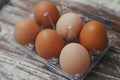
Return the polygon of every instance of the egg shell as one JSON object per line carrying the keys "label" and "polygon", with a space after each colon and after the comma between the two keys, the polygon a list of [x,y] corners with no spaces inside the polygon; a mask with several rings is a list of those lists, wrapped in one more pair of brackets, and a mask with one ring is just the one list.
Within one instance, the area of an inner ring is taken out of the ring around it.
{"label": "egg shell", "polygon": [[46,59],[49,59],[53,57],[58,57],[61,51],[61,50],[64,46],[64,42],[62,38],[61,39],[61,35],[60,37],[57,32],[53,30],[49,29],[45,29],[41,31],[38,35],[36,39],[36,44],[35,45],[37,54],[42,57]]}
{"label": "egg shell", "polygon": [[30,43],[35,43],[35,40],[37,36],[40,31],[39,25],[34,21],[30,19],[24,18],[26,19],[22,19],[16,23],[14,30],[14,38],[16,41],[17,42],[22,45],[28,45]]}
{"label": "egg shell", "polygon": [[71,43],[67,45],[62,49],[62,50],[60,54],[60,60],[59,58],[60,62],[60,65],[63,70],[64,71],[69,74],[71,75],[80,74],[81,76],[84,75],[89,68],[90,64],[90,55],[89,55],[87,50],[81,45],[77,43]]}
{"label": "egg shell", "polygon": [[102,50],[106,48],[108,44],[108,40],[107,33],[104,27],[100,22],[93,20],[85,24],[82,30],[81,29],[80,38],[80,43],[89,50],[91,51],[95,51]]}
{"label": "egg shell", "polygon": [[[43,1],[39,3],[38,3],[36,7],[35,8],[34,13],[34,17],[37,23],[39,23],[41,25],[51,25],[51,20],[53,24],[56,24],[57,21],[60,16],[59,12],[55,5],[52,3],[48,1]],[[45,15],[46,13],[46,17]]]}
{"label": "egg shell", "polygon": [[75,13],[70,13],[72,12],[68,13],[67,13],[61,16],[58,21],[56,25],[56,30],[60,36],[61,35],[63,38],[63,39],[68,40],[68,41],[77,37],[78,37],[83,25],[82,22],[82,21],[79,15]]}

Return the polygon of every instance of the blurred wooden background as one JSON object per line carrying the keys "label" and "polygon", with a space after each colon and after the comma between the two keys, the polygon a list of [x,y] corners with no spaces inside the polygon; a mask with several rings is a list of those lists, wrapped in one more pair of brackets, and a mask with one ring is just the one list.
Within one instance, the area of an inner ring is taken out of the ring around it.
{"label": "blurred wooden background", "polygon": [[[1,30],[0,37],[0,80],[57,80],[55,79],[64,80],[68,80],[64,77],[60,76],[60,75],[55,73],[51,70],[43,66],[45,65],[35,60],[31,57],[27,56],[27,59],[25,53],[26,52],[21,51],[13,45],[10,44],[7,40],[7,34],[11,33],[16,22],[20,20],[21,18],[25,18],[30,17],[30,16],[33,12],[35,6],[40,0],[0,0],[0,7],[2,7],[0,10],[0,26]],[[113,38],[116,38],[116,42],[108,52],[96,66],[88,75],[85,80],[120,80],[120,33],[115,31],[112,31],[110,28],[110,33],[111,33]],[[114,19],[114,18],[118,21],[117,23],[119,23],[120,23],[119,18],[117,18],[113,15],[109,14],[104,13],[106,14],[101,15],[107,16],[110,15],[110,17],[108,18]],[[75,8],[76,6],[73,7],[68,5],[69,8],[74,9],[72,10],[78,12],[82,13],[83,11],[78,10],[78,8]],[[87,8],[86,9],[86,10],[91,8],[92,9],[96,10],[96,8],[92,8],[91,6],[81,5]],[[116,23],[116,22],[114,20],[113,22],[109,24],[109,26],[111,25],[114,27]],[[98,14],[98,18],[103,19],[104,23],[105,21],[110,22],[104,19]],[[88,11],[84,12],[89,17],[91,13],[87,13],[87,12]],[[52,0],[53,2],[55,1],[56,5],[60,1]],[[64,3],[63,5],[69,4],[69,2],[66,2],[66,4]],[[104,11],[100,9],[99,9],[102,13]],[[118,24],[117,25],[117,27],[120,27],[120,25]],[[75,4],[78,5],[79,3]],[[62,0],[64,1],[66,0]],[[92,13],[94,14],[96,13]],[[93,16],[95,15],[91,15]],[[90,17],[92,18],[94,17]],[[4,5],[5,4],[7,5]],[[24,56],[26,57],[23,57]]]}

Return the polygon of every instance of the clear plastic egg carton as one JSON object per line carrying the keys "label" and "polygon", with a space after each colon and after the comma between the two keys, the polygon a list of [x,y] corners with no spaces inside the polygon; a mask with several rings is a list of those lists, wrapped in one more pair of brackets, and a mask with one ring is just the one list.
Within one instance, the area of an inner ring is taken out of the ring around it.
{"label": "clear plastic egg carton", "polygon": [[[71,80],[83,80],[87,75],[95,66],[100,60],[107,52],[112,45],[113,45],[115,41],[114,42],[115,38],[114,40],[114,35],[111,35],[109,32],[108,30],[108,33],[109,43],[107,47],[107,48],[102,51],[89,52],[93,54],[92,56],[91,54],[91,63],[89,69],[86,73],[86,74],[82,76],[78,74],[72,75],[68,75],[70,74],[66,73],[60,68],[59,63],[59,59],[57,58],[53,58],[49,60],[46,60],[39,56],[35,53],[35,49],[34,45],[30,44],[26,46],[22,46],[15,41],[13,36],[13,32],[10,32],[12,33],[6,35],[5,37],[12,45],[10,46],[14,45],[20,49],[21,50],[26,52],[28,56],[29,55],[33,57],[33,58],[41,62],[47,66],[45,67],[49,67],[50,68],[57,73]],[[63,5],[62,7],[58,6],[57,6],[59,10],[61,13],[62,14],[69,12],[73,12],[70,10],[72,9],[66,8],[66,10],[64,6],[64,12],[63,9]],[[84,22],[88,22],[90,19],[91,21],[91,19],[87,17],[80,14],[80,16]],[[31,13],[30,18],[33,18],[33,14],[32,15]],[[50,25],[53,26],[53,24]],[[2,34],[1,34],[2,36],[4,35]],[[40,27],[42,27],[41,25]]]}

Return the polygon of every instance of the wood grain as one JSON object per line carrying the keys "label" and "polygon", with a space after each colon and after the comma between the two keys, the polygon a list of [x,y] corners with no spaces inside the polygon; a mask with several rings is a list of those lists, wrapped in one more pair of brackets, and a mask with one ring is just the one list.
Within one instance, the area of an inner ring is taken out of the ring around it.
{"label": "wood grain", "polygon": [[[25,79],[32,80],[54,80],[56,79],[53,79],[57,77],[61,79],[59,80],[63,80],[67,79],[62,76],[57,74],[52,70],[45,67],[44,68],[44,64],[36,60],[30,56],[26,55],[26,53],[13,45],[10,44],[8,40],[13,32],[13,29],[16,22],[23,18],[31,17],[32,14],[35,6],[40,0],[26,0],[28,1],[22,0],[10,0],[10,2],[0,10],[0,26],[1,30],[0,37],[0,80],[27,80]],[[60,3],[58,2],[60,1],[52,0],[56,5],[61,5],[62,3],[62,7],[66,10],[76,12],[84,15],[85,16],[89,17],[89,18],[98,20],[102,22],[106,25],[108,26],[112,26],[113,27],[108,29],[109,33],[111,33],[111,38],[115,38],[116,42],[115,43],[112,47],[102,59],[96,66],[88,75],[85,80],[120,80],[120,38],[120,33],[116,31],[116,26],[120,26],[119,22],[120,20],[119,18],[110,14],[104,10],[96,8],[91,7],[90,5],[86,5],[78,3],[72,3],[77,5],[70,6],[69,3],[64,0],[62,1],[64,2]],[[104,15],[106,15],[106,18],[104,18]],[[79,8],[76,6],[80,5]],[[12,72],[12,70],[15,71],[17,72]],[[98,12],[102,11],[101,12],[101,13]],[[24,76],[22,75],[23,73],[24,75]],[[6,0],[1,0],[4,1]],[[119,31],[119,29],[117,30],[118,31]]]}
{"label": "wood grain", "polygon": [[6,4],[10,1],[8,0],[0,0],[0,9]]}

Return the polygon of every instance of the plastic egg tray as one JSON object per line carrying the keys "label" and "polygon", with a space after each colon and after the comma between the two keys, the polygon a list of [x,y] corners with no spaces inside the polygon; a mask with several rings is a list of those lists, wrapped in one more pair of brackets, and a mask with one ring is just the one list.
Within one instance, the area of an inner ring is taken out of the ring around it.
{"label": "plastic egg tray", "polygon": [[[52,70],[59,74],[71,80],[83,80],[87,75],[95,66],[100,60],[107,52],[110,47],[114,44],[114,40],[110,38],[112,37],[111,36],[108,32],[109,43],[107,47],[107,48],[102,51],[90,52],[94,54],[92,55],[91,56],[91,63],[89,69],[86,73],[85,75],[81,76],[78,74],[77,74],[73,76],[66,73],[61,69],[58,63],[58,58],[53,58],[49,60],[46,60],[42,58],[35,53],[35,50],[34,45],[28,44],[30,45],[24,46],[22,46],[15,42],[13,35],[13,33],[11,33],[8,38],[10,43],[11,43],[17,47],[21,50],[25,51],[27,54],[28,55],[32,56],[33,58],[39,61],[44,64],[48,67],[52,69],[54,69]],[[91,20],[91,19],[87,17],[80,14],[80,17],[84,20],[82,21],[86,22],[90,20]],[[63,12],[63,11],[60,10],[62,10],[61,7],[58,6],[58,7],[61,13],[62,14],[72,11],[70,9]],[[31,14],[30,17],[31,19],[33,16],[33,14]],[[53,25],[52,23],[51,26]]]}
{"label": "plastic egg tray", "polygon": [[[9,41],[14,45],[20,49],[24,51],[29,55],[33,57],[35,59],[41,62],[47,66],[48,67],[52,69],[54,69],[52,70],[59,74],[71,80],[83,80],[87,75],[95,66],[100,60],[107,52],[109,48],[110,48],[112,44],[110,43],[114,43],[112,39],[109,38],[109,44],[105,50],[102,51],[90,52],[94,55],[91,55],[91,63],[89,69],[86,73],[85,75],[81,76],[78,74],[77,74],[73,76],[66,73],[61,69],[58,63],[58,58],[53,58],[49,60],[46,60],[42,58],[35,53],[35,50],[34,45],[28,44],[30,45],[24,46],[22,46],[15,42],[14,38],[12,36],[11,39],[9,37]],[[111,37],[109,35],[108,33],[108,37]],[[85,19],[83,16],[84,20],[85,20]]]}

